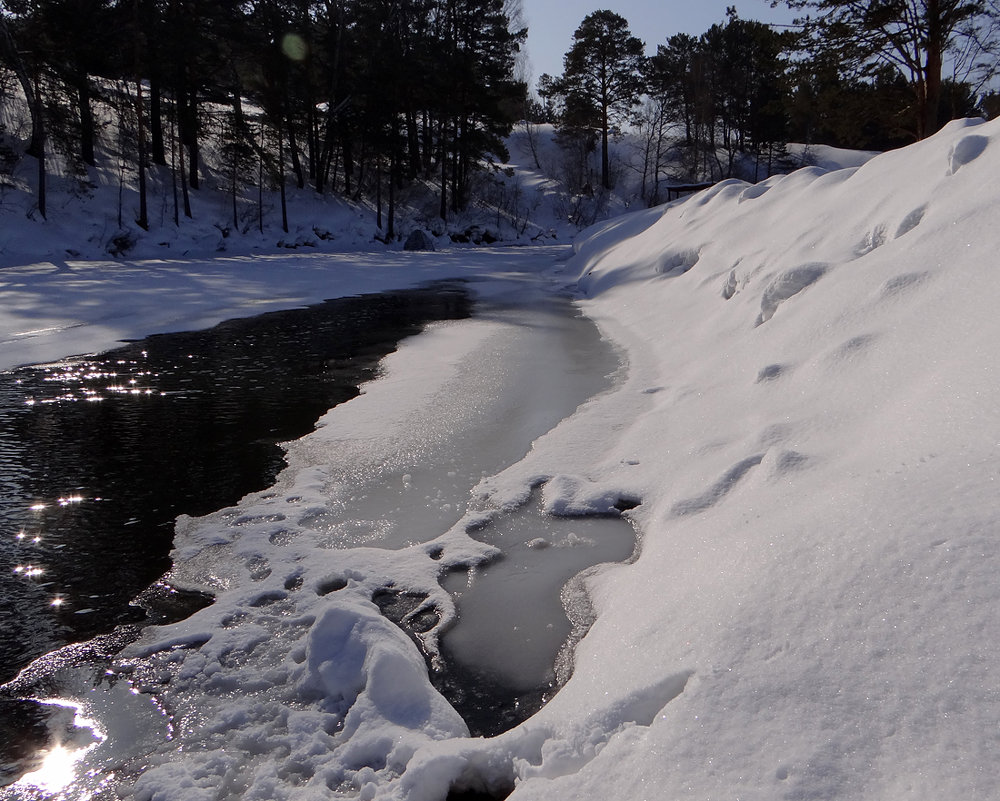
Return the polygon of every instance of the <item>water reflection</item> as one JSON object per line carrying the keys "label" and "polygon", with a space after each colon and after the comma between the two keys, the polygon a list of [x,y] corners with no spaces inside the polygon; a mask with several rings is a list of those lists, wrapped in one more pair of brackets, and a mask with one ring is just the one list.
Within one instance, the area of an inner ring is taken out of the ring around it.
{"label": "water reflection", "polygon": [[228,322],[208,331],[155,336],[100,356],[75,359],[0,374],[0,682],[7,681],[34,658],[71,642],[88,640],[119,625],[142,621],[147,613],[130,602],[168,569],[173,522],[178,514],[200,515],[234,503],[246,493],[266,487],[284,464],[278,442],[304,436],[327,409],[357,394],[357,384],[374,377],[377,363],[403,337],[417,332],[425,321],[468,316],[470,304],[462,288],[455,286],[344,299],[305,309]]}
{"label": "water reflection", "polygon": [[0,763],[0,801],[85,801],[89,799],[117,797],[113,789],[114,781],[129,770],[128,765],[139,755],[149,754],[171,738],[170,720],[164,709],[151,696],[140,694],[131,685],[97,668],[85,670],[68,663],[53,673],[53,683],[61,687],[59,696],[25,699],[0,699],[0,749],[4,756]]}
{"label": "water reflection", "polygon": [[503,555],[489,563],[469,571],[454,571],[441,584],[456,597],[460,622],[444,634],[440,645],[449,669],[435,681],[476,734],[493,736],[525,720],[554,694],[570,673],[569,649],[582,637],[590,623],[589,610],[577,608],[587,604],[581,586],[566,585],[574,577],[601,563],[626,561],[633,553],[636,545],[635,531],[627,521],[616,514],[579,517],[556,517],[543,511],[539,492],[530,503],[469,532],[473,538],[499,548]]}
{"label": "water reflection", "polygon": [[[79,779],[79,766],[86,755],[107,740],[107,735],[100,727],[96,719],[88,716],[83,705],[73,701],[58,699],[40,701],[39,703],[69,713],[71,720],[58,727],[50,744],[40,755],[41,763],[37,768],[25,774],[13,785],[13,789],[28,792],[35,790],[51,795],[59,795]],[[82,800],[90,795],[78,796]],[[59,719],[53,715],[53,720]]]}

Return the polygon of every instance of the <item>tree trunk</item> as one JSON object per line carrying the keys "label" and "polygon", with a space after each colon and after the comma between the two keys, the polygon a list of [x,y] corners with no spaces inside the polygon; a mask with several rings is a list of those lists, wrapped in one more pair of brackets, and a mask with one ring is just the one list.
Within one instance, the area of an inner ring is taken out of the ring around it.
{"label": "tree trunk", "polygon": [[[305,185],[305,177],[302,168],[297,140],[293,124],[290,118],[286,121],[287,127],[292,167],[296,177],[296,184],[298,189],[303,189]],[[282,141],[280,137],[278,142]]]}
{"label": "tree trunk", "polygon": [[[37,155],[37,189],[38,207],[43,219],[47,219],[46,200],[46,178],[45,129],[43,125],[39,125],[37,129],[33,126],[32,144],[36,141],[35,131],[38,130]],[[31,114],[41,120],[42,116],[41,106],[42,102],[39,88],[36,83],[33,107],[38,109]]]}
{"label": "tree trunk", "polygon": [[[189,191],[185,161],[184,150],[185,145],[181,138],[180,129],[178,127],[178,133],[179,169],[180,176],[184,211],[185,216],[189,219],[193,217],[190,202]],[[176,112],[179,117],[180,110],[178,107]]]}
{"label": "tree trunk", "polygon": [[541,171],[542,167],[539,156],[537,139],[538,139],[537,129],[532,129],[532,123],[527,120],[526,114],[525,125],[526,136],[533,159],[535,169]]}
{"label": "tree trunk", "polygon": [[425,110],[422,115],[422,137],[423,141],[422,154],[423,161],[422,166],[425,175],[428,179],[432,176],[433,144],[433,134],[430,116]]}
{"label": "tree trunk", "polygon": [[161,82],[155,70],[150,77],[150,110],[149,121],[151,156],[153,163],[165,166],[167,162],[163,132],[162,109],[162,91]]}
{"label": "tree trunk", "polygon": [[409,110],[406,114],[408,161],[408,166],[407,179],[414,180],[420,172],[421,166],[421,158],[420,149],[419,132],[416,113]]}
{"label": "tree trunk", "polygon": [[940,0],[926,0],[925,22],[926,28],[925,61],[919,77],[918,94],[918,107],[917,134],[919,139],[923,139],[936,132],[941,93],[943,58],[943,53],[946,43],[942,23],[943,11]]}
{"label": "tree trunk", "polygon": [[258,153],[258,223],[259,231],[262,235],[264,231],[263,220],[263,188],[264,166],[264,149],[265,145],[264,134],[264,124],[262,120],[260,127],[260,147]]}
{"label": "tree trunk", "polygon": [[376,167],[376,196],[377,228],[381,231],[383,227],[382,200],[382,176],[381,167],[380,165]]}
{"label": "tree trunk", "polygon": [[[197,124],[195,123],[190,131],[190,139],[188,147],[189,153],[189,184],[192,189],[198,190],[200,186],[198,165],[200,157],[200,146],[197,129]],[[197,115],[196,105],[192,112],[193,117]]]}
{"label": "tree trunk", "polygon": [[610,170],[609,147],[609,118],[607,104],[602,109],[602,131],[601,177],[602,187],[606,190],[610,190]]}
{"label": "tree trunk", "polygon": [[7,63],[11,65],[22,88],[31,117],[32,131],[27,154],[40,159],[44,158],[45,138],[45,128],[41,102],[38,91],[39,76],[36,68],[35,80],[33,80],[9,31],[5,14],[0,10],[0,52]]}
{"label": "tree trunk", "polygon": [[198,118],[196,91],[189,89],[185,81],[181,83],[177,97],[179,134],[182,147],[187,147],[188,152],[187,181],[191,189],[197,190],[199,186],[198,163],[199,159]]}
{"label": "tree trunk", "polygon": [[146,167],[146,147],[144,129],[144,114],[141,78],[136,74],[136,104],[137,126],[138,170],[138,182],[140,209],[138,218],[136,222],[143,230],[148,230],[149,226],[147,208]]}
{"label": "tree trunk", "polygon": [[286,197],[284,156],[283,137],[280,122],[278,128],[278,145],[279,149],[278,158],[278,171],[280,198],[282,217],[282,229],[287,235],[288,231],[287,202]]}
{"label": "tree trunk", "polygon": [[451,208],[452,212],[457,214],[461,209],[461,189],[462,183],[460,154],[461,140],[463,137],[459,122],[456,118],[455,125],[454,134],[452,138],[451,169]]}
{"label": "tree trunk", "polygon": [[80,134],[81,158],[83,162],[91,166],[96,166],[94,147],[95,132],[94,125],[94,119],[91,104],[91,93],[89,80],[86,74],[81,72],[76,75],[78,110],[81,128]]}
{"label": "tree trunk", "polygon": [[308,168],[308,176],[310,180],[314,180],[316,176],[319,146],[318,141],[318,129],[317,116],[314,109],[315,104],[310,101],[307,107],[307,142]]}
{"label": "tree trunk", "polygon": [[441,194],[439,212],[440,217],[446,224],[448,219],[448,194],[447,187],[448,183],[447,164],[447,156],[448,152],[446,139],[447,137],[447,120],[443,118],[441,122],[440,143],[440,153],[439,157],[441,174],[440,173]]}
{"label": "tree trunk", "polygon": [[395,223],[395,194],[396,190],[395,183],[395,175],[397,170],[395,154],[390,164],[389,188],[388,211],[388,217],[386,233],[386,242],[391,242],[395,235],[394,225]]}
{"label": "tree trunk", "polygon": [[317,193],[322,195],[324,192],[325,182],[328,172],[332,149],[332,124],[328,115],[326,125],[324,126],[325,132],[322,141],[322,147],[317,163],[314,188]]}
{"label": "tree trunk", "polygon": [[344,181],[345,185],[344,192],[345,196],[350,196],[352,191],[352,184],[355,170],[355,166],[353,154],[353,146],[350,139],[345,137],[342,143],[342,154],[344,165]]}
{"label": "tree trunk", "polygon": [[170,144],[171,149],[170,160],[171,182],[172,186],[174,219],[175,227],[179,227],[179,208],[177,184],[178,174],[176,161],[177,149],[177,138],[176,113],[171,119]]}

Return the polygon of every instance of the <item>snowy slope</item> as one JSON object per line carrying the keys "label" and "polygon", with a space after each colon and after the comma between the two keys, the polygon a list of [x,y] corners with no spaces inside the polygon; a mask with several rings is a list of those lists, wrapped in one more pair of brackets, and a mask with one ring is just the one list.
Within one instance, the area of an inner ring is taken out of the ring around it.
{"label": "snowy slope", "polygon": [[[268,546],[268,512],[291,503],[322,504],[332,445],[353,427],[388,444],[469,363],[479,361],[496,323],[448,325],[405,343],[361,401],[333,409],[317,432],[290,447],[290,467],[273,492],[250,497],[238,510],[181,526],[185,559],[205,544],[269,558],[278,583],[295,564],[311,567],[309,590],[323,602],[280,628],[300,639],[295,654],[276,655],[257,592],[247,585],[187,621],[150,633],[126,658],[153,659],[178,682],[243,698],[196,733],[195,750],[163,746],[139,781],[137,799],[209,799],[241,796],[245,798],[327,798],[333,789],[352,798],[441,801],[450,787],[513,792],[512,799],[995,799],[995,764],[1000,742],[1000,632],[996,503],[1000,458],[999,280],[996,271],[1000,123],[955,122],[932,139],[843,170],[808,168],[752,186],[734,180],[670,205],[621,217],[585,232],[568,264],[554,261],[555,251],[491,251],[471,262],[478,277],[532,269],[577,292],[582,308],[627,355],[628,373],[614,391],[598,396],[536,442],[523,460],[481,482],[473,494],[496,507],[521,502],[540,478],[547,509],[564,513],[603,511],[618,497],[642,500],[632,514],[642,534],[642,551],[635,563],[605,567],[586,578],[597,619],[576,650],[574,675],[551,702],[526,723],[495,739],[471,739],[424,678],[419,653],[362,595],[366,585],[390,573],[405,587],[434,581],[427,545],[383,554],[362,547],[339,553],[344,591],[324,593],[308,551]],[[457,526],[442,539],[451,559],[474,558],[477,547]],[[378,266],[380,255],[363,271],[368,281],[400,282],[402,273]],[[317,697],[343,700],[342,729],[333,728]],[[423,273],[462,274],[465,253]],[[233,672],[231,654],[243,651],[265,660]],[[225,520],[245,520],[244,534],[225,528]]]}
{"label": "snowy slope", "polygon": [[632,356],[632,374],[619,399],[609,400],[605,420],[621,429],[609,457],[586,469],[596,486],[628,486],[645,500],[637,515],[646,538],[638,564],[610,569],[591,583],[600,617],[577,653],[577,673],[533,724],[555,732],[513,798],[993,798],[1000,718],[997,505],[1000,464],[1000,329],[995,226],[1000,200],[987,177],[1000,168],[1000,126],[958,121],[929,141],[876,158],[863,167],[827,173],[811,168],[755,186],[727,183],[682,203],[611,222],[582,239],[574,263],[586,308]]}

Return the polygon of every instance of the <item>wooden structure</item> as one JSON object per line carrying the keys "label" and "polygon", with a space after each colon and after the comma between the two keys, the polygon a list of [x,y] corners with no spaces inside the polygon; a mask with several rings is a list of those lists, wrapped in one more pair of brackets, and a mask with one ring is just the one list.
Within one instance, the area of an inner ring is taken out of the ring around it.
{"label": "wooden structure", "polygon": [[667,202],[678,199],[683,195],[701,191],[715,185],[715,182],[703,182],[705,183],[682,184],[667,186]]}

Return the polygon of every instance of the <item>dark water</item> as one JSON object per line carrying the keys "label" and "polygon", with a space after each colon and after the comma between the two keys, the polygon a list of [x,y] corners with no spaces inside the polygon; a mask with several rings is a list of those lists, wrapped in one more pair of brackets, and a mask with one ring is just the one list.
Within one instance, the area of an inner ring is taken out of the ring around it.
{"label": "dark water", "polygon": [[[87,640],[120,624],[143,622],[150,612],[130,602],[168,569],[173,523],[178,514],[200,515],[236,503],[244,494],[270,486],[283,463],[279,442],[304,436],[326,410],[357,395],[357,384],[375,376],[377,362],[427,321],[467,317],[471,302],[459,285],[441,285],[424,289],[341,299],[310,308],[227,322],[207,331],[154,336],[101,355],[0,374],[0,684],[34,659],[65,644]],[[169,588],[160,588],[160,596],[174,595]]]}

